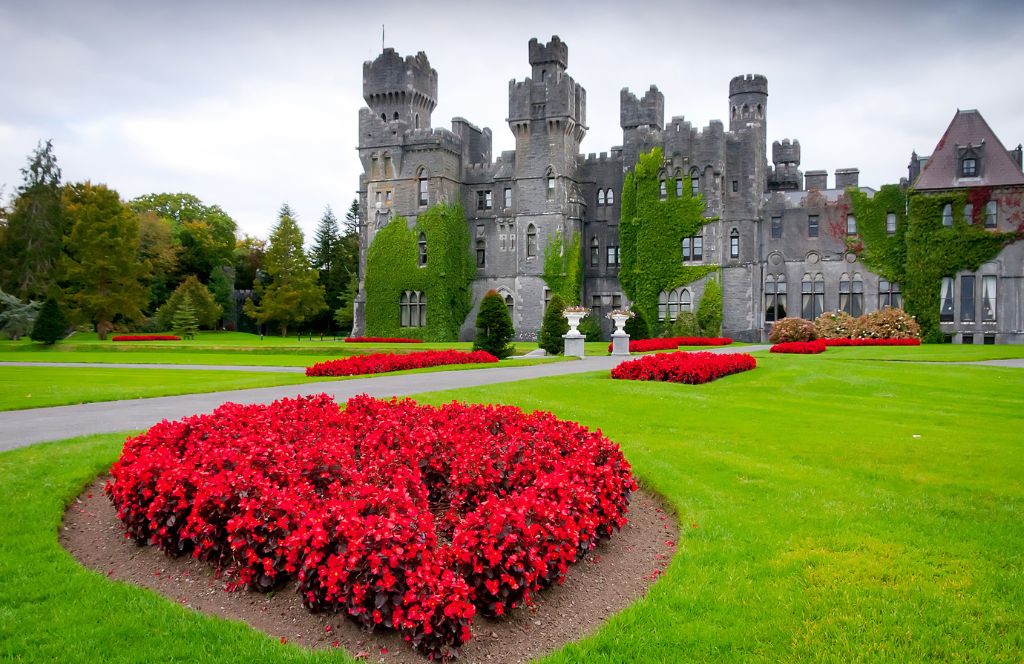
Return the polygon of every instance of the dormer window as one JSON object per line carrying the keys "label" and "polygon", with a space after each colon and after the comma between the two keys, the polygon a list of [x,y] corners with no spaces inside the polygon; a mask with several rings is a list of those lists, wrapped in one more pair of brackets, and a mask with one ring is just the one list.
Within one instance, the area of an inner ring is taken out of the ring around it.
{"label": "dormer window", "polygon": [[978,165],[976,157],[966,157],[961,160],[961,177],[976,177],[978,173]]}

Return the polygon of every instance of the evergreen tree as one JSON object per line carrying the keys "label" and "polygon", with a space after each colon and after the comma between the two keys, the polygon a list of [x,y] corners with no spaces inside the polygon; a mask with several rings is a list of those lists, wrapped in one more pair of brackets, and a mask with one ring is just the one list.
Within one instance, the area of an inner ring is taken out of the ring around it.
{"label": "evergreen tree", "polygon": [[24,302],[15,296],[0,290],[0,335],[13,340],[17,340],[32,330],[40,307],[39,303],[35,301]]}
{"label": "evergreen tree", "polygon": [[721,331],[723,315],[722,289],[719,280],[711,277],[706,283],[704,292],[700,301],[696,315],[697,321],[704,335],[709,336],[718,336]]}
{"label": "evergreen tree", "polygon": [[142,318],[142,310],[150,295],[142,280],[148,276],[148,267],[137,260],[139,228],[138,216],[122,203],[117,193],[103,185],[96,185],[86,182],[64,187],[63,200],[71,226],[64,263],[64,273],[68,288],[68,297],[78,319],[94,324],[101,339],[105,339],[116,320],[136,321]]}
{"label": "evergreen tree", "polygon": [[539,347],[544,349],[548,354],[555,355],[560,354],[564,348],[564,342],[563,335],[567,334],[569,330],[568,322],[562,314],[566,306],[560,295],[554,294],[549,302],[544,314],[538,341]]}
{"label": "evergreen tree", "polygon": [[187,296],[193,307],[195,315],[200,326],[207,329],[215,329],[223,313],[222,307],[218,304],[207,286],[203,285],[195,275],[189,275],[178,287],[167,301],[156,312],[156,325],[161,329],[167,329],[171,326],[176,312]]}
{"label": "evergreen tree", "polygon": [[313,318],[326,308],[323,287],[317,283],[317,272],[310,264],[303,250],[303,235],[292,214],[289,206],[285,203],[279,212],[279,219],[271,234],[264,264],[269,283],[265,286],[261,283],[255,284],[255,290],[260,299],[258,305],[251,299],[246,301],[244,309],[246,314],[260,323],[274,322],[278,324],[282,336],[286,336],[289,325],[300,324]]}
{"label": "evergreen tree", "polygon": [[46,300],[39,312],[31,332],[31,339],[48,345],[52,345],[64,338],[67,333],[69,326],[67,318],[57,301],[51,297]]}
{"label": "evergreen tree", "polygon": [[598,342],[603,340],[603,333],[599,322],[593,314],[582,319],[581,323],[578,327],[579,332],[584,335],[586,342]]}
{"label": "evergreen tree", "polygon": [[342,307],[348,290],[350,279],[350,267],[347,263],[352,258],[347,255],[345,241],[341,236],[337,220],[331,209],[328,205],[318,226],[310,256],[311,263],[318,272],[318,280],[325,292],[326,312],[317,318],[316,322],[321,329],[330,327],[333,312]]}
{"label": "evergreen tree", "polygon": [[29,159],[28,166],[21,171],[24,181],[19,188],[8,217],[3,243],[0,247],[0,271],[3,277],[3,284],[21,298],[46,296],[57,280],[57,273],[63,245],[65,226],[65,216],[61,198],[61,172],[53,151],[52,140],[39,144]]}
{"label": "evergreen tree", "polygon": [[196,309],[192,301],[191,294],[186,292],[182,298],[180,305],[176,309],[172,322],[172,330],[184,339],[193,339],[197,335],[199,324],[196,313]]}
{"label": "evergreen tree", "polygon": [[510,343],[514,336],[514,327],[504,299],[494,290],[490,290],[482,299],[476,321],[476,336],[473,346],[473,350],[484,350],[501,359],[510,356],[515,349]]}
{"label": "evergreen tree", "polygon": [[345,215],[345,221],[343,230],[345,235],[358,235],[359,207],[358,199],[353,199],[351,204]]}
{"label": "evergreen tree", "polygon": [[633,340],[646,339],[650,338],[651,334],[649,325],[646,317],[640,309],[635,307],[631,309],[635,315],[625,323],[624,330]]}

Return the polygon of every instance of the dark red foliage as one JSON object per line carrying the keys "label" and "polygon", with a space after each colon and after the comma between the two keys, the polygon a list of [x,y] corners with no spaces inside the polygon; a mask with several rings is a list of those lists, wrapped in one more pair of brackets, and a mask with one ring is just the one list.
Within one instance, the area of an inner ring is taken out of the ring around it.
{"label": "dark red foliage", "polygon": [[117,342],[142,341],[180,341],[182,337],[175,335],[119,335],[112,337],[112,341]]}
{"label": "dark red foliage", "polygon": [[797,341],[780,343],[773,345],[770,349],[770,353],[797,354],[817,354],[826,351],[826,340],[817,339],[812,341]]}
{"label": "dark red foliage", "polygon": [[460,364],[495,363],[500,360],[486,351],[474,351],[470,352],[450,350],[437,351],[422,351],[404,354],[398,353],[377,353],[352,356],[347,358],[317,363],[306,369],[306,376],[342,376],[372,374],[436,366]]}
{"label": "dark red foliage", "polygon": [[343,339],[344,342],[349,343],[423,343],[421,339],[398,338],[372,337],[349,337]]}
{"label": "dark red foliage", "polygon": [[677,352],[646,356],[622,363],[612,369],[611,377],[617,379],[667,381],[691,384],[705,383],[720,377],[756,368],[756,361],[750,354],[718,354],[706,352]]}
{"label": "dark red foliage", "polygon": [[863,338],[857,339],[836,338],[823,340],[826,346],[918,346],[922,344],[919,338]]}
{"label": "dark red foliage", "polygon": [[267,591],[295,579],[304,604],[313,611],[342,612],[366,627],[395,629],[427,656],[447,658],[469,637],[473,615],[500,616],[529,603],[540,589],[563,580],[570,565],[626,523],[627,503],[636,485],[621,451],[601,434],[542,412],[527,414],[513,407],[453,404],[437,407],[420,406],[410,400],[381,401],[364,396],[352,398],[343,412],[326,394],[259,405],[225,404],[212,413],[160,424],[127,441],[106,488],[131,539],[152,543],[172,555],[188,554],[232,571],[232,584]]}

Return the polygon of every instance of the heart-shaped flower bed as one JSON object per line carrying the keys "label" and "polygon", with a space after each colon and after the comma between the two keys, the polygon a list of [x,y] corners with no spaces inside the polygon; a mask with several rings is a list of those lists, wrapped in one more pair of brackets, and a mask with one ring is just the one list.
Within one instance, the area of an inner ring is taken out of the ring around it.
{"label": "heart-shaped flower bed", "polygon": [[475,613],[496,617],[531,601],[535,592],[563,580],[571,564],[626,523],[626,506],[636,485],[620,449],[601,434],[543,412],[525,413],[513,407],[452,404],[434,408],[406,400],[383,401],[364,396],[354,397],[342,411],[330,397],[322,395],[258,405],[224,404],[213,413],[160,424],[127,441],[106,489],[130,538],[155,545],[172,555],[191,555],[228,569],[239,586],[271,591],[294,579],[306,606],[315,611],[341,611],[367,627],[394,628],[426,656],[447,658],[468,638]]}

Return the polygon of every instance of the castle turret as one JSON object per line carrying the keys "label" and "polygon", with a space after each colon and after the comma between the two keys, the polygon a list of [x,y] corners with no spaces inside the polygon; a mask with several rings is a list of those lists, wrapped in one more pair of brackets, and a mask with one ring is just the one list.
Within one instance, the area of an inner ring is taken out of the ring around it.
{"label": "castle turret", "polygon": [[376,59],[363,64],[363,97],[373,114],[386,124],[399,121],[414,129],[431,127],[431,114],[437,103],[437,72],[431,66],[425,53],[421,51],[415,56],[401,57],[393,48],[386,48]]}
{"label": "castle turret", "polygon": [[803,175],[799,169],[800,161],[800,143],[796,140],[784,139],[772,143],[772,157],[773,167],[769,168],[767,187],[769,191],[791,191],[803,189]]}
{"label": "castle turret", "polygon": [[762,75],[748,74],[734,77],[730,82],[729,104],[730,108],[730,130],[735,131],[745,127],[750,123],[759,123],[763,130],[766,126],[767,100],[768,94],[766,77]]}

